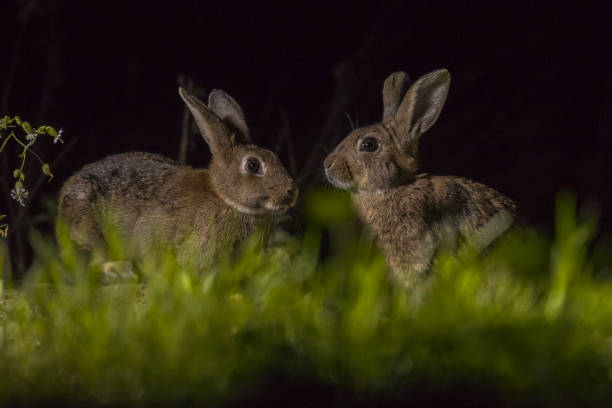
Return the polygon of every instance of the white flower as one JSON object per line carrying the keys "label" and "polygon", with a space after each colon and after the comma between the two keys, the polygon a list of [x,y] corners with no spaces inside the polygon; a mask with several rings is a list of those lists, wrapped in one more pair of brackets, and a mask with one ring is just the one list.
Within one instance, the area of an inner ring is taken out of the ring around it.
{"label": "white flower", "polygon": [[35,131],[35,132],[27,134],[25,137],[28,142],[32,141],[36,139],[38,135],[38,131]]}
{"label": "white flower", "polygon": [[16,200],[21,206],[25,206],[25,201],[28,197],[29,193],[28,192],[23,186],[20,182],[16,183],[14,188],[11,190],[10,194],[12,199]]}
{"label": "white flower", "polygon": [[63,128],[59,130],[58,135],[54,138],[53,143],[56,144],[59,140],[59,142],[64,143],[63,139],[61,139],[63,132]]}

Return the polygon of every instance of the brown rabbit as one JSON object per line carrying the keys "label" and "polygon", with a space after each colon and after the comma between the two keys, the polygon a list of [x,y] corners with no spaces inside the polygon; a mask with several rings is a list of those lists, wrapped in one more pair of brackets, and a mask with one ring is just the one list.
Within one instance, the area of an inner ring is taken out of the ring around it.
{"label": "brown rabbit", "polygon": [[243,111],[233,98],[221,90],[214,90],[210,93],[208,106],[180,87],[179,93],[193,115],[200,130],[212,153],[209,169],[197,169],[180,165],[169,159],[155,154],[140,152],[117,154],[87,165],[67,180],[61,190],[59,200],[59,216],[70,226],[71,237],[76,243],[90,250],[104,249],[109,230],[118,232],[133,255],[142,256],[156,245],[165,245],[175,248],[184,262],[195,250],[200,266],[221,247],[233,246],[246,238],[253,229],[269,221],[295,204],[298,192],[294,182],[273,152],[252,144]]}
{"label": "brown rabbit", "polygon": [[408,90],[408,76],[403,72],[393,73],[385,80],[383,90],[383,122],[353,130],[325,159],[324,166],[328,180],[337,187],[350,190],[360,217],[373,233],[385,255],[394,277],[407,287],[413,287],[425,278],[433,257],[441,245],[456,245],[458,241],[467,239],[478,246],[483,247],[509,227],[515,215],[516,206],[511,200],[491,188],[464,178],[439,176],[417,173],[417,150],[419,137],[435,123],[444,104],[450,84],[450,74],[446,69],[440,69],[421,77]]}

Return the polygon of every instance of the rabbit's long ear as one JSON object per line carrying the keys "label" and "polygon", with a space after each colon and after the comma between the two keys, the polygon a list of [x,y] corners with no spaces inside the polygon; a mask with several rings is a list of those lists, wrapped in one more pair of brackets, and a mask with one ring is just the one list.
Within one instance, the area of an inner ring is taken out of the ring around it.
{"label": "rabbit's long ear", "polygon": [[209,101],[208,105],[211,110],[218,115],[221,120],[231,127],[234,131],[238,132],[237,137],[241,143],[249,143],[251,142],[249,129],[246,120],[243,110],[233,98],[225,92],[221,90],[213,90],[209,96]]}
{"label": "rabbit's long ear", "polygon": [[430,128],[436,121],[440,113],[445,102],[450,84],[450,73],[445,69],[440,69],[425,75],[420,78],[409,88],[389,125],[394,131],[399,143],[403,149],[409,148],[413,143],[418,140],[419,136]]}
{"label": "rabbit's long ear", "polygon": [[387,124],[392,120],[400,105],[402,98],[405,94],[409,83],[409,77],[404,71],[398,71],[400,72],[395,72],[389,75],[384,82],[383,91],[383,123]]}
{"label": "rabbit's long ear", "polygon": [[211,150],[213,156],[221,157],[231,149],[235,143],[232,137],[231,132],[222,120],[208,107],[200,100],[181,87],[179,87],[179,94],[191,112],[201,133]]}

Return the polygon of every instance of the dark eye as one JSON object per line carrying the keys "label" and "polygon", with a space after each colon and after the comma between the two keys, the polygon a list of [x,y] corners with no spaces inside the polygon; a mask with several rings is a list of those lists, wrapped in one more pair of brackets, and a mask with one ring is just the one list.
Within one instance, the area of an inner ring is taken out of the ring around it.
{"label": "dark eye", "polygon": [[244,164],[245,171],[249,174],[256,174],[260,173],[261,168],[261,164],[259,160],[255,158],[251,157],[245,161],[245,166]]}
{"label": "dark eye", "polygon": [[365,137],[361,142],[359,146],[359,150],[363,152],[374,152],[378,150],[379,146],[378,142],[375,138],[369,137]]}

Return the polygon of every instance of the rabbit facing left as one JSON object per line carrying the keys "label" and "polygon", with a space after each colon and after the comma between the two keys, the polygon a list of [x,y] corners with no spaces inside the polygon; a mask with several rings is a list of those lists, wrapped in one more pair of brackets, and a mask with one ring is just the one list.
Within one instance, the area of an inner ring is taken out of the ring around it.
{"label": "rabbit facing left", "polygon": [[299,194],[296,185],[274,152],[252,144],[244,112],[236,101],[224,91],[212,90],[207,105],[184,89],[179,87],[179,94],[192,114],[198,127],[212,154],[208,169],[197,169],[179,164],[163,156],[142,152],[116,154],[85,166],[66,181],[60,191],[58,216],[70,231],[70,237],[77,245],[97,253],[105,252],[110,230],[118,234],[133,256],[142,257],[155,248],[165,246],[176,250],[179,261],[186,262],[195,255],[199,264],[204,265],[222,248],[231,248],[245,240],[254,229],[268,225],[278,216],[294,205]]}
{"label": "rabbit facing left", "polygon": [[381,122],[355,129],[325,158],[324,167],[327,178],[336,187],[350,191],[359,216],[375,237],[387,260],[393,278],[405,287],[412,288],[424,287],[434,256],[439,249],[452,249],[462,242],[468,242],[478,249],[485,248],[512,225],[516,217],[516,204],[503,194],[489,187],[462,177],[429,175],[418,171],[418,147],[420,138],[436,121],[445,102],[450,84],[450,74],[446,69],[439,69],[423,76],[411,85],[405,72],[395,72],[388,76],[383,85],[383,117]]}

